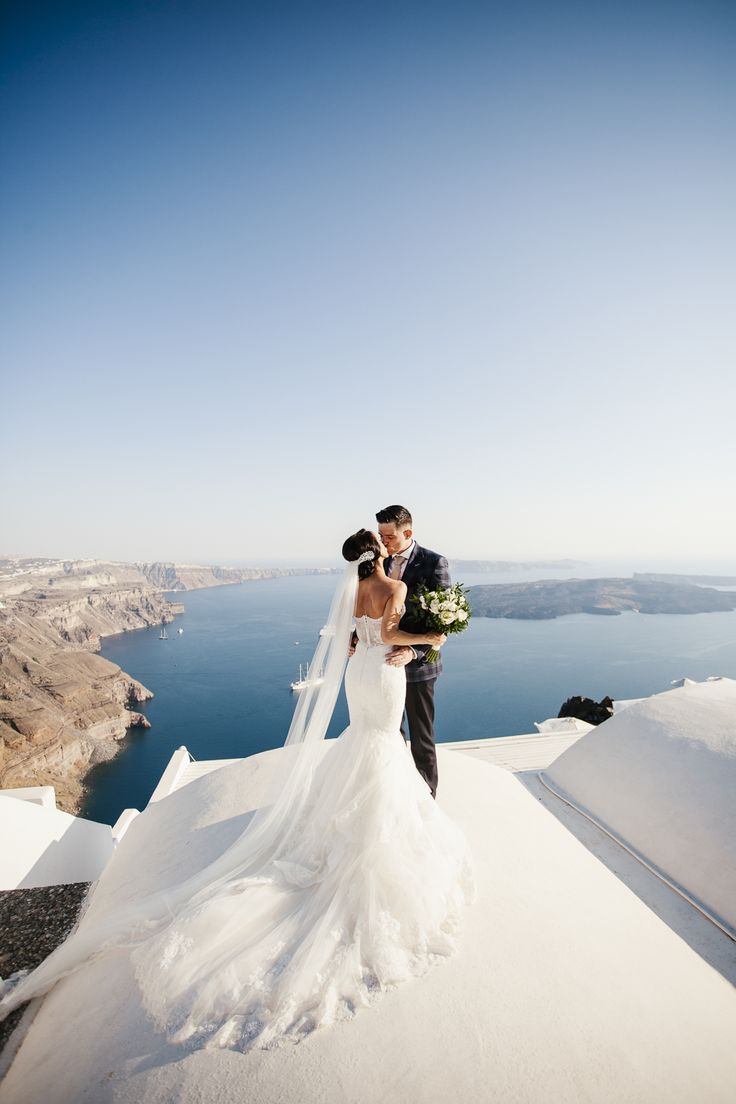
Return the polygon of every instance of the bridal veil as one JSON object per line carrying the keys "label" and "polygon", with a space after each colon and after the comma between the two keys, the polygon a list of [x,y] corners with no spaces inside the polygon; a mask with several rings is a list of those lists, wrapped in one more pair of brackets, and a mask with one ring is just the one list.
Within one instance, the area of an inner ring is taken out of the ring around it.
{"label": "bridal veil", "polygon": [[349,562],[336,588],[326,624],[322,628],[309,670],[317,675],[299,695],[280,761],[271,780],[266,801],[256,810],[241,835],[214,861],[179,884],[150,894],[100,921],[84,924],[84,909],[95,884],[87,895],[79,927],[34,970],[17,972],[0,984],[0,1020],[25,1001],[48,991],[56,982],[113,948],[139,945],[176,922],[196,915],[198,910],[224,893],[237,889],[238,882],[251,878],[275,860],[299,820],[310,791],[310,781],[321,756],[322,747],[344,675],[352,629],[358,581],[358,564]]}

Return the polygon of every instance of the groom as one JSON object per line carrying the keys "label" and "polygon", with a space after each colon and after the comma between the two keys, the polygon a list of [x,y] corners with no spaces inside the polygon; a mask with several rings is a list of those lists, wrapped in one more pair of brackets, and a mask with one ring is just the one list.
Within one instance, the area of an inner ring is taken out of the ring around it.
{"label": "groom", "polygon": [[[389,553],[383,568],[389,577],[403,580],[407,586],[406,611],[398,627],[407,632],[420,632],[421,628],[410,602],[411,595],[420,584],[425,584],[429,590],[451,585],[448,562],[446,558],[417,544],[413,536],[412,516],[404,506],[392,505],[376,513],[379,534]],[[436,663],[428,663],[424,658],[429,645],[393,646],[385,661],[394,666],[405,666],[407,683],[405,709],[410,734],[411,750],[417,769],[427,782],[434,798],[436,794],[438,776],[434,732],[434,685],[442,670],[441,657]]]}

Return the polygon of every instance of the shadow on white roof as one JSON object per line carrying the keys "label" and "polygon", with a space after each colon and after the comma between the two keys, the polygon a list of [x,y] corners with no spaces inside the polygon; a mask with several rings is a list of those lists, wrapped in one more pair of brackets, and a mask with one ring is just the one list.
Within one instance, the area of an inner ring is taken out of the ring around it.
{"label": "shadow on white roof", "polygon": [[600,823],[695,901],[736,937],[736,681],[726,678],[697,683],[686,679],[682,686],[634,703],[582,737],[550,764],[540,776],[554,791]]}

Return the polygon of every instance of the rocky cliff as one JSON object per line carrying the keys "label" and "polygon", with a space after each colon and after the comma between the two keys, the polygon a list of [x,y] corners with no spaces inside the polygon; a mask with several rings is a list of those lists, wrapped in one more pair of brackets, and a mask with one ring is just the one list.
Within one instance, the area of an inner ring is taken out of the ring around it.
{"label": "rocky cliff", "polygon": [[0,614],[0,788],[48,784],[55,786],[58,806],[68,812],[78,812],[84,792],[83,777],[92,765],[114,756],[129,727],[149,723],[134,706],[153,697],[150,690],[109,661],[95,654],[104,635],[172,620],[177,609],[156,593],[134,588],[72,596],[60,600],[38,595],[5,599]]}
{"label": "rocky cliff", "polygon": [[137,570],[116,572],[100,564],[70,565],[54,561],[36,562],[19,569],[17,564],[0,574],[0,788],[49,784],[55,786],[58,807],[76,814],[84,795],[84,777],[92,765],[114,756],[129,727],[149,723],[134,706],[153,697],[150,690],[98,654],[104,636],[170,621],[184,608],[167,601]]}
{"label": "rocky cliff", "polygon": [[297,575],[317,575],[333,573],[333,569],[325,568],[284,569],[274,568],[228,568],[216,566],[184,564],[158,563],[139,563],[134,565],[148,582],[165,591],[183,591],[221,585],[235,584],[250,581]]}
{"label": "rocky cliff", "polygon": [[294,574],[323,574],[331,569],[224,568],[206,565],[0,558],[0,788],[49,784],[55,787],[59,808],[77,814],[84,796],[84,778],[92,765],[114,756],[129,727],[150,724],[134,706],[153,697],[152,692],[112,663],[98,655],[104,636],[169,622],[185,607],[166,600],[161,591],[180,591]]}
{"label": "rocky cliff", "polygon": [[168,562],[137,562],[133,563],[94,560],[6,559],[0,558],[0,598],[29,592],[33,589],[55,595],[100,589],[138,586],[163,591],[181,591],[289,576],[322,575],[342,572],[342,568],[282,568],[254,567],[242,568]]}

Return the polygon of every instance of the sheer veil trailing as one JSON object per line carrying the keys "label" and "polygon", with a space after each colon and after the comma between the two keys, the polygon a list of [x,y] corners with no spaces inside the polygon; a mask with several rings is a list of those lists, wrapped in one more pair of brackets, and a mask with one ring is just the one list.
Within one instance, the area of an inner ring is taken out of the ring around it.
{"label": "sheer veil trailing", "polygon": [[54,984],[112,948],[138,945],[175,921],[192,914],[223,891],[232,892],[239,880],[249,878],[277,859],[299,819],[310,792],[310,781],[317,764],[344,675],[353,623],[358,581],[358,563],[349,563],[335,591],[326,625],[321,631],[310,668],[318,677],[300,693],[286,740],[264,804],[254,813],[241,835],[217,859],[178,885],[157,891],[102,919],[85,923],[83,918],[78,928],[32,972],[20,970],[0,984],[0,1020],[25,1001],[48,991]]}

